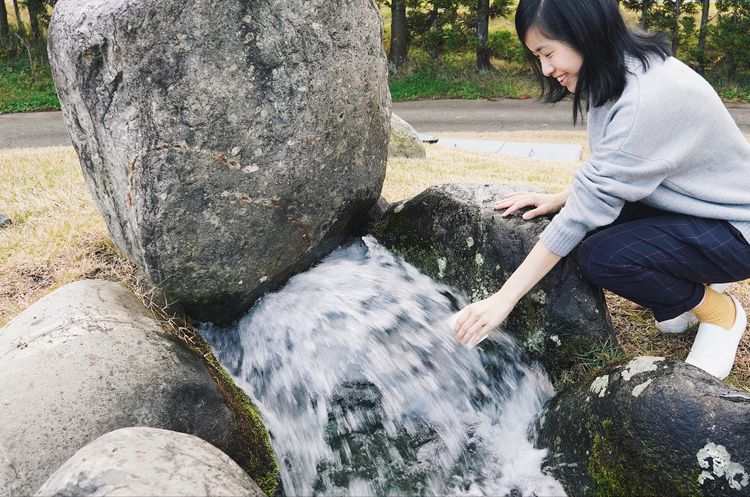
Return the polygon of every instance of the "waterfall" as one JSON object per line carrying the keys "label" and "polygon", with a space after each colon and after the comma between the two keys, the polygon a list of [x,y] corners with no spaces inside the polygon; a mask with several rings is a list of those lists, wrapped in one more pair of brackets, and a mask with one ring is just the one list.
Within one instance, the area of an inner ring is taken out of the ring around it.
{"label": "waterfall", "polygon": [[546,451],[534,448],[529,429],[544,403],[554,392],[543,368],[525,358],[523,350],[508,334],[495,330],[481,345],[470,349],[459,343],[445,321],[467,301],[450,288],[431,280],[368,236],[338,248],[315,267],[290,279],[279,291],[265,295],[234,327],[221,328],[206,322],[200,331],[236,382],[261,410],[280,468],[285,495],[464,495],[565,496],[560,484],[541,470]]}

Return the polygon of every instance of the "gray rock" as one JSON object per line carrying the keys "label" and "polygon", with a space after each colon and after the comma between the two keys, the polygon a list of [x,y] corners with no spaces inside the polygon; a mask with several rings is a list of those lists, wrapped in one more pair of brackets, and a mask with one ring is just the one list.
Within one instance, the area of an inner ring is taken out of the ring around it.
{"label": "gray rock", "polygon": [[581,496],[749,496],[750,489],[750,395],[732,389],[713,377],[690,365],[654,357],[640,357],[622,364],[609,366],[594,376],[561,392],[548,403],[538,421],[538,445],[550,448],[549,468],[570,495]]}
{"label": "gray rock", "polygon": [[[71,283],[40,299],[0,331],[0,489],[0,495],[28,495],[34,492],[51,474],[80,448],[105,433],[127,426],[147,426],[194,434],[226,452],[260,483],[269,474],[275,479],[276,467],[272,453],[265,446],[268,434],[261,428],[256,438],[249,437],[245,420],[230,409],[199,355],[189,350],[161,329],[131,292],[117,283],[89,280]],[[264,464],[266,473],[258,471],[256,466]]]}
{"label": "gray rock", "polygon": [[103,435],[79,450],[52,475],[35,494],[40,497],[51,496],[69,497],[88,496],[197,496],[238,496],[259,497],[265,495],[250,477],[233,461],[225,454],[210,444],[194,436],[153,428],[133,427],[120,429]]}
{"label": "gray rock", "polygon": [[4,214],[0,213],[0,229],[8,226],[12,224],[12,220],[7,216]]}
{"label": "gray rock", "polygon": [[391,204],[384,198],[386,197],[381,196],[378,201],[374,204],[368,213],[367,217],[368,221],[368,225],[375,222],[381,218],[388,210]]}
{"label": "gray rock", "polygon": [[390,140],[388,148],[388,157],[418,158],[426,158],[426,153],[425,148],[419,135],[411,125],[395,114],[391,114],[391,125]]}
{"label": "gray rock", "polygon": [[[473,301],[487,297],[496,291],[522,261],[537,241],[539,235],[549,222],[549,218],[540,218],[530,221],[521,220],[520,213],[503,219],[493,208],[494,202],[513,190],[530,189],[528,185],[451,185],[431,187],[412,199],[394,204],[381,220],[372,225],[371,231],[384,245],[401,254],[424,273],[462,291]],[[576,363],[582,353],[599,350],[604,343],[617,344],[602,292],[588,283],[580,273],[575,252],[555,267],[516,307],[503,326],[504,330],[519,338],[527,350],[544,365],[553,378],[559,378],[562,373]]]}
{"label": "gray rock", "polygon": [[242,314],[256,298],[329,252],[363,218],[380,194],[385,173],[390,103],[379,13],[373,0],[334,1],[320,0],[253,1],[173,0],[61,0],[57,2],[47,38],[52,71],[66,122],[90,189],[116,243],[196,319],[227,322]]}

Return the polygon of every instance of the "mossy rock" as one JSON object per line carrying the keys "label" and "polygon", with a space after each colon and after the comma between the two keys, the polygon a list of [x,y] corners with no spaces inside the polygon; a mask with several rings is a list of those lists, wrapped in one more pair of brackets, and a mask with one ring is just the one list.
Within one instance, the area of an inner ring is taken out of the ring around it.
{"label": "mossy rock", "polygon": [[[484,298],[494,293],[521,263],[537,241],[539,235],[550,221],[548,217],[527,221],[516,215],[505,218],[492,209],[494,202],[512,191],[533,189],[526,185],[462,185],[453,184],[431,187],[412,199],[392,205],[387,212],[372,225],[370,230],[380,242],[428,275],[461,291],[472,301]],[[574,253],[562,261],[534,288],[519,303],[503,325],[503,329],[518,338],[533,357],[539,360],[555,379],[575,365],[581,353],[600,348],[605,343],[617,343],[602,292],[583,279]]]}
{"label": "mossy rock", "polygon": [[693,366],[656,357],[641,357],[608,366],[590,378],[562,391],[547,404],[537,423],[538,445],[550,449],[548,466],[569,494],[579,497],[750,496],[750,449],[746,441],[750,435],[750,396],[729,388],[721,382]]}

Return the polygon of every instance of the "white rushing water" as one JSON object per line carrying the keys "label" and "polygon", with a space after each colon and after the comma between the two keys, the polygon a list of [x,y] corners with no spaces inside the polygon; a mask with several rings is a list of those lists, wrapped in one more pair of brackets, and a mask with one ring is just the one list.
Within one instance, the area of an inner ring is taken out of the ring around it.
{"label": "white rushing water", "polygon": [[206,323],[200,330],[236,382],[260,408],[280,464],[285,495],[460,495],[565,496],[560,484],[540,469],[547,451],[534,449],[528,431],[543,404],[554,392],[541,366],[523,362],[523,350],[508,335],[498,332],[471,350],[459,343],[445,322],[449,315],[466,303],[446,286],[438,284],[386,250],[369,236],[334,251],[315,267],[292,278],[280,291],[264,296],[233,328],[218,328]]}

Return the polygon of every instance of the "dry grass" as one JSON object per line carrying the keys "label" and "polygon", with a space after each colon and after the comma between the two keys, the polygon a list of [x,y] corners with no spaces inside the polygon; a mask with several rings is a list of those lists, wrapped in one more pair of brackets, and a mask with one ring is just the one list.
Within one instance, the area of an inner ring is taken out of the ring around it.
{"label": "dry grass", "polygon": [[0,231],[0,326],[4,324],[42,296],[67,283],[85,278],[102,278],[125,282],[131,278],[135,270],[131,264],[117,254],[109,238],[104,222],[96,209],[85,184],[73,149],[69,147],[7,150],[0,151],[0,176],[5,184],[0,194],[0,212],[9,216],[14,223]]}
{"label": "dry grass", "polygon": [[[62,285],[82,278],[99,278],[121,282],[131,287],[173,333],[196,348],[197,338],[192,327],[164,311],[162,307],[150,299],[151,295],[142,284],[142,276],[135,266],[117,253],[85,184],[73,149],[69,147],[39,149],[0,150],[0,177],[5,181],[0,196],[0,212],[10,216],[13,221],[11,226],[0,230],[0,327],[32,303]],[[529,159],[466,153],[429,145],[426,159],[393,159],[389,162],[383,194],[391,202],[416,195],[430,185],[452,182],[488,183],[495,182],[525,182],[539,184],[551,191],[558,191],[568,184],[579,163],[545,162]],[[655,329],[651,312],[633,309],[630,303],[609,293],[607,299],[618,338],[626,356],[655,355],[682,360],[688,352],[693,336],[663,336]],[[469,134],[451,134],[450,138],[476,138],[523,142],[574,143],[584,146],[584,157],[588,155],[585,132],[540,131]],[[726,381],[733,386],[750,392],[750,333],[742,342],[733,374]],[[750,283],[741,281],[728,290],[740,299],[746,309],[750,309]]]}
{"label": "dry grass", "polygon": [[[577,167],[577,163],[543,161],[520,157],[506,157],[462,152],[434,145],[427,147],[427,159],[406,159],[396,158],[389,161],[383,193],[384,197],[392,202],[413,196],[432,185],[452,182],[475,183],[514,182],[532,183],[541,185],[553,192],[560,191],[570,182],[573,173]],[[514,141],[531,141],[530,137],[524,140],[509,140],[506,134],[481,134],[480,139],[492,139]],[[449,137],[462,138],[470,135],[454,134]]]}

